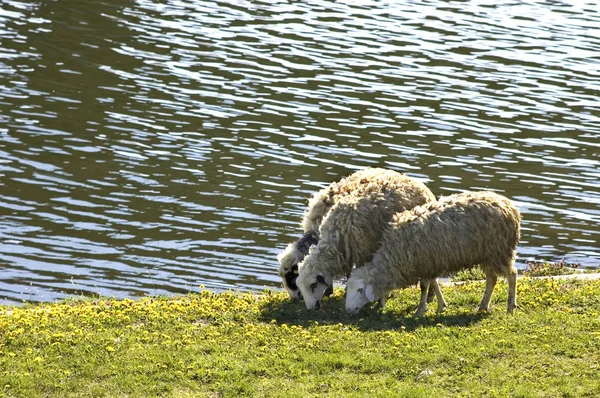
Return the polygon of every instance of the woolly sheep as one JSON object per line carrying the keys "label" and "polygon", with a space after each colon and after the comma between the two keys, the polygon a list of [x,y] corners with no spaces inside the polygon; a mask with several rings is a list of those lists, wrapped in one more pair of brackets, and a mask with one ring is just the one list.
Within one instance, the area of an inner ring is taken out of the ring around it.
{"label": "woolly sheep", "polygon": [[[488,311],[491,297],[499,274],[508,279],[508,313],[512,313],[516,306],[516,284],[517,272],[514,264],[517,245],[519,241],[521,216],[518,210],[510,200],[496,193],[483,191],[456,194],[396,215],[382,237],[381,246],[374,255],[371,263],[354,270],[347,283],[346,310],[354,314],[364,305],[388,294],[391,290],[415,284],[420,278],[431,279],[480,264],[486,275],[486,288],[479,305],[479,311]],[[417,314],[426,310],[422,299]]]}
{"label": "woolly sheep", "polygon": [[[301,294],[297,286],[296,281],[298,274],[298,264],[308,253],[311,246],[317,244],[318,240],[317,232],[311,230],[303,234],[303,236],[297,241],[288,245],[284,251],[278,257],[280,264],[279,274],[282,278],[284,288],[288,293],[292,300],[301,299]],[[330,289],[326,294],[333,294],[333,289]]]}
{"label": "woolly sheep", "polygon": [[[353,265],[360,266],[369,260],[378,247],[382,233],[394,214],[435,200],[430,190],[423,184],[406,176],[399,174],[393,182],[394,189],[391,189],[392,183],[387,180],[375,180],[363,186],[361,195],[350,195],[339,198],[323,219],[319,231],[319,242],[310,249],[309,253],[299,265],[299,274],[296,282],[308,309],[319,308],[324,293],[332,284],[334,279],[343,275],[349,276]],[[382,189],[382,184],[390,185],[387,189]],[[385,299],[381,297],[382,305]]]}
{"label": "woolly sheep", "polygon": [[[410,208],[434,200],[434,195],[422,184],[413,179],[395,171],[381,168],[367,168],[358,171],[342,179],[338,182],[334,182],[318,192],[310,199],[302,221],[304,235],[297,241],[288,245],[283,252],[278,255],[278,260],[280,264],[279,271],[285,289],[293,300],[302,298],[296,284],[296,279],[298,275],[298,265],[308,253],[310,248],[318,242],[318,236],[321,223],[324,216],[336,202],[345,197],[363,198],[380,202],[388,198],[399,200],[392,207],[398,211]],[[331,293],[333,288],[329,288],[326,293]]]}

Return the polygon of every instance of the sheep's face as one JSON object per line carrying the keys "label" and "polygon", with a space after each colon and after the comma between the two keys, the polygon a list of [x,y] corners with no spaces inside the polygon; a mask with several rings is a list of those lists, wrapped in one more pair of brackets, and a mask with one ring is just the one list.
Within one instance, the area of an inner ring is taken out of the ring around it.
{"label": "sheep's face", "polygon": [[345,308],[348,313],[356,313],[365,305],[370,302],[374,302],[376,298],[373,293],[372,285],[365,283],[364,279],[361,279],[350,277],[347,283]]}
{"label": "sheep's face", "polygon": [[307,232],[297,241],[288,245],[284,251],[277,256],[278,260],[280,264],[279,273],[282,278],[282,282],[285,289],[293,300],[302,299],[302,295],[297,286],[296,281],[298,274],[298,265],[308,253],[311,246],[315,245],[318,241],[318,237],[317,233],[313,231]]}
{"label": "sheep's face", "polygon": [[297,287],[296,280],[298,276],[298,264],[304,256],[298,251],[296,245],[293,243],[288,245],[284,251],[278,255],[278,260],[280,264],[279,273],[282,278],[283,286],[290,296],[291,300],[297,300],[302,299],[302,295]]}
{"label": "sheep's face", "polygon": [[296,281],[298,287],[304,300],[308,310],[319,309],[320,307],[320,303],[325,294],[331,292],[332,288],[332,282],[322,274],[312,275],[308,276],[300,273]]}
{"label": "sheep's face", "polygon": [[291,270],[279,274],[282,278],[283,286],[290,296],[291,300],[300,300],[303,298],[301,293],[297,286],[296,282],[298,275],[298,263],[292,266]]}

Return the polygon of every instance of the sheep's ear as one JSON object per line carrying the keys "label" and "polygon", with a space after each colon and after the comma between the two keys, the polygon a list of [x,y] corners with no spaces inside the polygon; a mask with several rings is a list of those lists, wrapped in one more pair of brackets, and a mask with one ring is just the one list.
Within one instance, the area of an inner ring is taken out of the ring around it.
{"label": "sheep's ear", "polygon": [[316,281],[322,284],[326,284],[327,286],[327,284],[323,275],[319,274],[316,279],[318,280]]}
{"label": "sheep's ear", "polygon": [[375,298],[373,292],[372,285],[367,285],[365,289],[365,293],[366,297],[370,302],[374,302],[375,300]]}

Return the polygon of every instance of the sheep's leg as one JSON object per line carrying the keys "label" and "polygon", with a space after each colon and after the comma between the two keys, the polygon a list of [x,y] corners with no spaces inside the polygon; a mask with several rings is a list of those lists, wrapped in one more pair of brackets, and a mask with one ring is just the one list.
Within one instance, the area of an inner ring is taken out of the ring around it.
{"label": "sheep's leg", "polygon": [[431,280],[429,286],[429,292],[431,295],[432,289],[437,299],[437,303],[438,305],[437,312],[439,313],[444,311],[447,305],[447,304],[444,298],[438,282],[437,278]]}
{"label": "sheep's leg", "polygon": [[420,280],[419,285],[420,283],[420,288],[421,292],[419,305],[415,314],[415,316],[420,316],[424,314],[426,312],[427,308],[427,302],[428,292],[430,284],[430,280]]}
{"label": "sheep's leg", "polygon": [[507,277],[508,285],[508,310],[507,308],[508,313],[512,314],[517,305],[516,300],[516,294],[517,272],[513,265]]}
{"label": "sheep's leg", "polygon": [[[436,296],[437,298],[437,291],[435,287],[430,282],[427,298],[427,303],[431,303]],[[434,280],[437,281],[437,280],[438,279]]]}
{"label": "sheep's leg", "polygon": [[480,303],[479,307],[479,311],[489,311],[489,305],[492,294],[497,281],[497,276],[491,269],[486,272],[486,286],[485,291]]}

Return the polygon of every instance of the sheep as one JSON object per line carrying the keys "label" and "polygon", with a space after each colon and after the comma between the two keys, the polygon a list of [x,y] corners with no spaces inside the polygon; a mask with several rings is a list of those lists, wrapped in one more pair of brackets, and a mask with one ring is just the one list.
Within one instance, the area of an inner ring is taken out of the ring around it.
{"label": "sheep", "polygon": [[[513,313],[516,306],[516,287],[517,271],[514,265],[517,245],[519,241],[521,216],[518,210],[510,200],[496,193],[484,191],[461,193],[442,198],[435,202],[416,207],[411,210],[396,214],[382,237],[381,246],[374,255],[372,262],[354,270],[347,283],[346,310],[350,313],[355,313],[367,303],[387,295],[393,289],[406,287],[415,283],[420,279],[431,279],[477,265],[482,267],[486,275],[486,288],[479,305],[479,311],[489,311],[489,303],[499,274],[505,276],[508,282],[508,313]],[[426,306],[422,298],[416,315],[425,312]]]}
{"label": "sheep", "polygon": [[[278,257],[280,264],[279,274],[282,278],[284,288],[288,293],[292,300],[301,299],[301,294],[296,284],[296,279],[298,275],[298,264],[308,253],[311,246],[315,245],[318,241],[318,237],[317,232],[311,230],[307,232],[297,241],[288,245],[284,251]],[[333,287],[326,292],[326,296],[333,293]]]}
{"label": "sheep", "polygon": [[[358,171],[342,179],[338,182],[334,182],[318,192],[310,199],[302,221],[304,234],[298,241],[291,243],[277,257],[280,264],[279,271],[285,289],[293,300],[302,298],[296,284],[296,279],[298,275],[298,265],[308,253],[310,247],[317,243],[319,231],[322,220],[325,215],[337,201],[344,197],[371,198],[375,200],[381,200],[381,195],[391,195],[390,197],[399,200],[392,206],[398,211],[431,201],[435,199],[434,195],[422,184],[413,179],[395,171],[381,168],[367,168]],[[332,294],[332,287],[327,292]]]}
{"label": "sheep", "polygon": [[[382,233],[394,214],[435,200],[434,196],[424,184],[400,174],[394,184],[396,188],[383,190],[381,185],[390,183],[376,180],[361,187],[361,194],[340,197],[323,219],[320,226],[318,243],[310,249],[309,253],[299,265],[299,274],[296,283],[308,309],[318,309],[325,291],[332,285],[334,278],[344,275],[349,276],[353,265],[359,266],[369,260],[378,247]],[[381,305],[385,304],[385,297],[380,297]],[[437,283],[432,286],[437,289]],[[425,286],[430,285],[427,280]]]}

